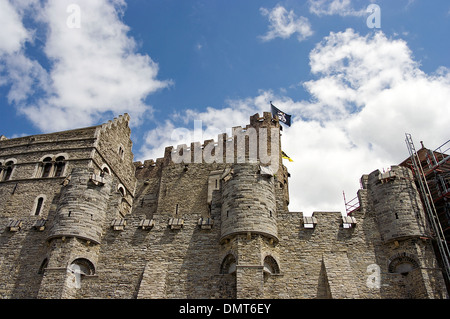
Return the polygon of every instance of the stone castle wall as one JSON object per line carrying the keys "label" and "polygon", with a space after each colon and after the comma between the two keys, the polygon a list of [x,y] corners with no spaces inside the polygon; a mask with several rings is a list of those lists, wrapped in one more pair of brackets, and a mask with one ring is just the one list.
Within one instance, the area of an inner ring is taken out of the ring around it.
{"label": "stone castle wall", "polygon": [[[315,212],[312,217],[288,210],[288,171],[281,163],[280,144],[267,143],[277,165],[263,165],[261,158],[251,161],[249,150],[243,152],[246,162],[236,163],[238,143],[226,136],[223,143],[232,143],[234,147],[233,161],[205,162],[204,152],[214,153],[217,149],[206,147],[211,141],[199,146],[201,160],[195,162],[194,146],[184,162],[175,163],[170,159],[175,149],[181,155],[188,149],[167,147],[163,158],[134,163],[128,123],[129,117],[125,115],[100,126],[78,130],[0,141],[0,163],[12,157],[16,162],[11,180],[0,181],[0,271],[3,279],[0,283],[0,298],[322,298],[448,298],[440,267],[434,253],[419,195],[407,169],[393,165],[389,176],[376,171],[362,177],[363,188],[358,192],[360,207],[348,220],[339,212]],[[43,158],[47,155],[65,154],[64,172],[59,176],[42,177]],[[279,124],[268,113],[261,117],[256,113],[245,128],[235,128],[235,132],[254,129],[259,134],[261,128],[275,128],[279,139]],[[39,214],[35,215],[40,197],[44,199]],[[21,221],[20,228],[11,227],[16,221]]]}

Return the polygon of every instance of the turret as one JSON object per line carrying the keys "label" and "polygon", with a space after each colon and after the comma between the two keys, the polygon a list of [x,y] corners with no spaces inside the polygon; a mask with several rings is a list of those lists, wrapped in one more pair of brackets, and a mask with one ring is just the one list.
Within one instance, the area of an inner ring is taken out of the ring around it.
{"label": "turret", "polygon": [[112,177],[106,173],[105,176],[95,175],[93,169],[86,169],[81,168],[73,170],[70,176],[70,180],[62,189],[58,206],[53,224],[47,239],[66,237],[74,237],[88,241],[97,244],[101,243],[102,227],[105,221],[108,201],[111,190],[111,184]]}
{"label": "turret", "polygon": [[223,186],[222,197],[223,201],[221,215],[221,240],[225,239],[238,234],[260,234],[273,240],[278,241],[278,236],[276,218],[276,203],[274,185],[274,177],[258,165],[244,164],[236,164],[226,170],[223,176]]}
{"label": "turret", "polygon": [[376,215],[377,224],[383,240],[385,242],[413,237],[427,236],[426,220],[421,200],[413,179],[412,172],[407,168],[399,166],[392,166],[390,170],[384,173],[377,170],[368,175],[368,181],[370,193],[372,200],[373,209]]}

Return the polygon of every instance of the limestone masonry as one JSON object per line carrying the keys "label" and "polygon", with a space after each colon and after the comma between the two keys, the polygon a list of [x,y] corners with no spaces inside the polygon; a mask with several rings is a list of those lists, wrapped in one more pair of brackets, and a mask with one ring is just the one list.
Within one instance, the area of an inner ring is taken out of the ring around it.
{"label": "limestone masonry", "polygon": [[[280,123],[269,113],[251,115],[249,126],[233,128],[234,136],[220,135],[217,142],[211,140],[177,148],[167,147],[163,158],[133,163],[132,143],[130,139],[129,116],[125,114],[103,125],[55,133],[0,140],[0,298],[345,298],[448,298],[442,267],[436,254],[424,209],[410,168],[393,165],[387,175],[377,170],[361,177],[362,188],[358,191],[359,209],[345,216],[338,212],[315,212],[312,217],[289,211],[288,172],[281,159]],[[250,152],[256,142],[256,152]]]}

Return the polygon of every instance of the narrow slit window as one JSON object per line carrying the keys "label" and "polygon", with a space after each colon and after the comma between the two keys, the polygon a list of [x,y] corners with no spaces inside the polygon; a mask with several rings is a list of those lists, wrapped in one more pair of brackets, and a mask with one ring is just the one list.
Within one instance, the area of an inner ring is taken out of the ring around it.
{"label": "narrow slit window", "polygon": [[44,198],[42,197],[40,197],[37,202],[36,208],[35,210],[35,214],[33,215],[37,216],[40,215],[42,208],[44,200]]}

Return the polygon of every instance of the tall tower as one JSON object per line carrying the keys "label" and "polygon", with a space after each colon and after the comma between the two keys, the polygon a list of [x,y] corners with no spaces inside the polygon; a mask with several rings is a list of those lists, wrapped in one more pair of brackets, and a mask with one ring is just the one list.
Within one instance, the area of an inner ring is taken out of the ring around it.
{"label": "tall tower", "polygon": [[390,171],[382,173],[378,170],[371,173],[368,178],[373,202],[373,208],[377,213],[376,217],[381,235],[384,242],[388,242],[397,241],[408,238],[426,236],[427,232],[427,227],[424,213],[419,194],[413,180],[412,173],[409,169],[399,166],[392,166]]}
{"label": "tall tower", "polygon": [[[281,163],[280,132],[280,125],[278,121],[272,118],[270,113],[265,113],[261,119],[258,114],[250,118],[252,123],[243,130],[253,129],[257,132],[258,150],[270,145],[267,149],[272,159],[269,166],[259,155],[256,162],[250,162],[251,158],[247,152],[245,158],[249,160],[244,163],[234,163],[226,168],[222,176],[222,202],[220,215],[221,223],[221,232],[220,241],[223,249],[221,269],[222,274],[234,274],[236,282],[236,298],[261,298],[264,294],[264,276],[279,273],[279,266],[275,248],[278,242],[277,211],[283,207],[287,207],[288,199],[283,196],[282,185],[287,184],[287,172]],[[275,133],[265,135],[266,141],[263,137],[263,128]],[[251,138],[245,146],[251,150]],[[239,131],[240,127],[234,129]]]}
{"label": "tall tower", "polygon": [[377,226],[381,236],[382,244],[381,249],[378,253],[379,264],[382,268],[381,272],[385,274],[383,280],[392,286],[397,287],[399,294],[413,298],[441,298],[446,293],[440,288],[444,287],[442,273],[434,255],[429,228],[419,194],[410,169],[400,166],[392,166],[388,172],[382,173],[377,170],[368,175],[368,198],[371,204]]}
{"label": "tall tower", "polygon": [[74,298],[83,278],[94,275],[98,257],[103,230],[106,220],[106,214],[112,187],[112,177],[108,175],[103,176],[95,175],[93,169],[76,168],[71,172],[70,180],[62,189],[55,216],[47,239],[49,247],[46,268],[39,293],[39,298]]}
{"label": "tall tower", "polygon": [[132,145],[130,138],[129,116],[125,114],[105,124],[94,127],[90,132],[88,152],[76,155],[81,163],[69,170],[67,175],[61,184],[58,196],[53,199],[55,208],[50,212],[48,218],[47,255],[41,267],[43,275],[37,298],[82,298],[84,291],[97,276],[99,254],[103,235],[110,228],[123,228],[126,215],[131,212],[135,185]]}

